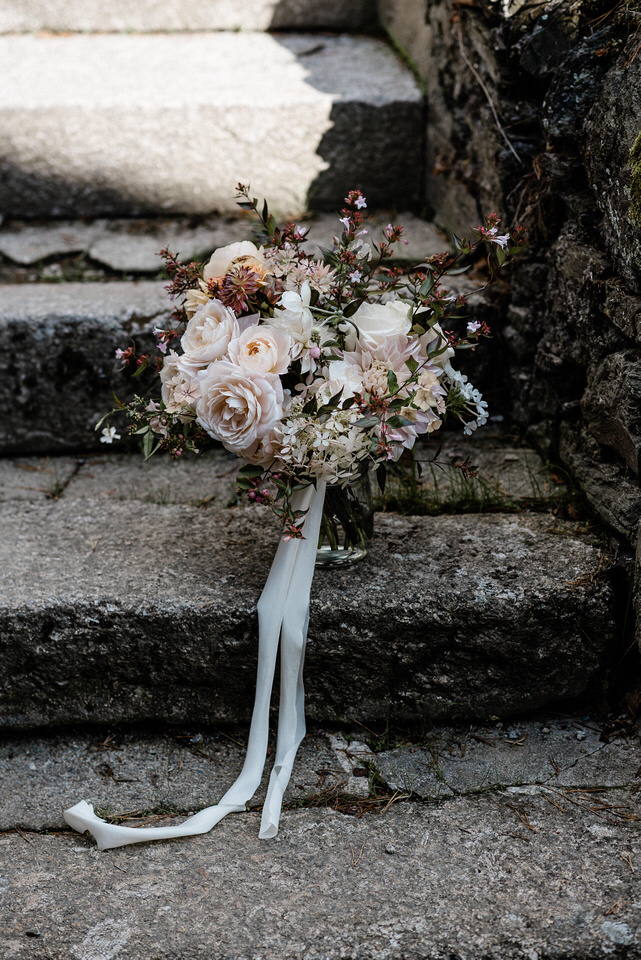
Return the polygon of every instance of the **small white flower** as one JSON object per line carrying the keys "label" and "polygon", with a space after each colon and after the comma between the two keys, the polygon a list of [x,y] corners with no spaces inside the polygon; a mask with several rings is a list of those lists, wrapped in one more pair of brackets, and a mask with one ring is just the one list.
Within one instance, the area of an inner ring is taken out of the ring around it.
{"label": "small white flower", "polygon": [[122,349],[118,348],[115,352],[115,356],[117,359],[121,359],[124,355],[124,351]]}
{"label": "small white flower", "polygon": [[349,278],[353,283],[357,283],[362,280],[363,276],[362,272],[356,270],[349,274]]}
{"label": "small white flower", "polygon": [[467,324],[467,332],[468,336],[474,335],[481,327],[481,323],[477,321],[472,321]]}
{"label": "small white flower", "polygon": [[493,242],[494,242],[502,248],[506,248],[510,240],[510,236],[509,235],[493,236],[487,238]]}
{"label": "small white flower", "polygon": [[345,217],[346,218],[339,218],[339,222],[343,224],[345,228],[345,230],[349,230],[350,224],[349,218]]}
{"label": "small white flower", "polygon": [[100,441],[104,443],[111,444],[115,440],[121,439],[121,437],[116,431],[116,427],[110,427],[102,429],[102,435]]}
{"label": "small white flower", "polygon": [[355,205],[358,209],[362,209],[367,207],[367,205],[365,197],[361,196],[362,197],[358,197],[355,201]]}

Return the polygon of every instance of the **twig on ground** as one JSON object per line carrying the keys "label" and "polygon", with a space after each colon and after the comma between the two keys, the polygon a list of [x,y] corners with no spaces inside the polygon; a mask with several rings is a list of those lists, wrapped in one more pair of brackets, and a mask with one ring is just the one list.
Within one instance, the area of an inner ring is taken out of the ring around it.
{"label": "twig on ground", "polygon": [[364,850],[365,842],[361,845],[361,849],[356,857],[354,849],[350,841],[349,845],[351,852],[351,867],[354,868],[358,865]]}

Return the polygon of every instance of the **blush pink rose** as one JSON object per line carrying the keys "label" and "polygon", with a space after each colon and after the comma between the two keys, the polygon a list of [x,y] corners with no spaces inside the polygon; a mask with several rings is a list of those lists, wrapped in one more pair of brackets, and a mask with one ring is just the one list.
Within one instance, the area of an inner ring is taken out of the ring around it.
{"label": "blush pink rose", "polygon": [[196,418],[208,434],[223,443],[226,449],[241,456],[250,457],[257,451],[260,441],[268,438],[282,417],[284,395],[280,379],[277,375],[251,373],[226,359],[211,364],[198,375],[198,384],[201,394],[196,404]]}

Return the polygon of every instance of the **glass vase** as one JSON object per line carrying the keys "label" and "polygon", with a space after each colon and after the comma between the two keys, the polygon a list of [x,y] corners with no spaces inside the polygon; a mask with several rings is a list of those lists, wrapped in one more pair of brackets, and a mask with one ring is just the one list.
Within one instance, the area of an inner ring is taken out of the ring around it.
{"label": "glass vase", "polygon": [[316,557],[316,566],[323,567],[346,566],[357,562],[366,556],[373,533],[373,501],[369,474],[365,473],[345,486],[331,485],[327,487],[321,524],[318,549]]}

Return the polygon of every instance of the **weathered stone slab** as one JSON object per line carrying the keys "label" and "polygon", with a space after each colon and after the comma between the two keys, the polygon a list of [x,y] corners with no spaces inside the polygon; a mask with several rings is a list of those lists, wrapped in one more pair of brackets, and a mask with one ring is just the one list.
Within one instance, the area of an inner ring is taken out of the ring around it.
{"label": "weathered stone slab", "polygon": [[475,728],[463,732],[441,729],[434,730],[428,747],[410,746],[383,752],[376,755],[376,765],[383,779],[391,788],[431,799],[529,784],[545,784],[557,789],[563,787],[607,788],[635,786],[641,757],[641,746],[638,733],[630,738],[604,742],[598,729],[590,723],[554,721],[536,722],[515,722],[509,729]]}
{"label": "weathered stone slab", "polygon": [[[257,220],[247,217],[211,217],[196,226],[190,226],[189,218],[165,218],[141,220],[98,220],[91,224],[75,221],[34,224],[23,221],[12,221],[0,230],[0,252],[14,263],[29,266],[51,256],[61,258],[80,251],[97,263],[117,272],[157,274],[163,264],[157,255],[160,249],[167,246],[184,260],[207,258],[215,248],[250,237]],[[405,243],[397,245],[394,260],[417,264],[429,256],[448,248],[447,238],[431,223],[411,213],[397,213],[377,210],[369,219],[369,240],[381,241],[383,230],[389,222],[403,223]],[[302,247],[313,256],[322,256],[321,248],[331,249],[334,235],[342,229],[336,213],[319,213],[312,219],[305,218],[300,224],[308,230],[308,241]]]}
{"label": "weathered stone slab", "polygon": [[[542,505],[560,497],[559,486],[537,452],[530,448],[507,441],[505,436],[494,432],[491,425],[469,438],[460,433],[443,433],[439,440],[420,446],[415,452],[415,457],[421,466],[421,474],[417,479],[417,487],[413,494],[418,504],[419,498],[426,510],[462,512],[461,507],[469,509],[474,502],[480,507],[526,506],[535,503]],[[392,469],[387,477],[386,495],[393,503],[397,496],[408,498],[407,482]],[[466,477],[461,469],[451,464],[467,462],[475,470]]]}
{"label": "weathered stone slab", "polygon": [[31,224],[23,222],[14,223],[8,229],[5,225],[0,231],[0,253],[15,263],[22,265],[30,265],[55,255],[62,256],[88,251],[97,238],[103,234],[106,228],[106,220],[97,220],[92,223],[85,223],[81,221],[56,221],[44,224]]}
{"label": "weathered stone slab", "polygon": [[[0,771],[3,787],[0,803],[0,831],[17,827],[30,830],[67,829],[61,812],[81,799],[88,800],[103,816],[120,817],[126,814],[153,816],[150,811],[187,814],[216,803],[240,773],[244,759],[247,731],[232,729],[229,734],[174,733],[80,732],[31,737],[17,736],[4,737],[0,743]],[[335,788],[349,795],[352,780],[359,788],[361,797],[368,795],[368,777],[350,777],[327,738],[308,736],[297,754],[295,770],[283,800],[288,805]],[[264,802],[271,765],[269,757],[263,779],[252,801],[252,807]]]}
{"label": "weathered stone slab", "polygon": [[[610,790],[635,787],[641,752],[638,731],[609,742],[590,722],[541,720],[506,725],[476,726],[463,730],[436,728],[426,732],[418,746],[407,746],[374,754],[364,742],[337,734],[310,734],[300,746],[284,805],[331,801],[336,796],[365,799],[388,789],[432,801],[507,789],[535,794],[526,788],[536,785],[562,805],[564,794],[593,794],[597,803],[607,803]],[[108,817],[188,814],[216,802],[237,776],[244,759],[247,727],[201,732],[196,728],[169,728],[164,725],[157,731],[77,729],[70,732],[4,734],[0,740],[0,776],[4,787],[0,799],[0,831],[17,828],[37,831],[67,829],[61,811],[83,798]],[[254,807],[263,803],[273,755],[272,742],[263,779],[250,805]],[[381,779],[372,786],[369,769],[377,770]]]}
{"label": "weathered stone slab", "polygon": [[13,459],[0,459],[0,501],[58,499],[78,469],[78,460],[71,457],[26,457]]}
{"label": "weathered stone slab", "polygon": [[[2,510],[1,621],[0,725],[17,728],[64,723],[156,720],[203,723],[247,720],[253,700],[256,648],[256,606],[279,535],[275,518],[262,508],[209,509],[96,499],[63,499],[56,503],[9,504]],[[481,718],[514,715],[584,691],[607,657],[614,630],[613,598],[608,581],[591,577],[598,564],[598,549],[581,538],[574,526],[544,515],[404,517],[379,514],[371,556],[350,571],[319,571],[314,582],[306,672],[309,716],[317,720],[404,718]]]}
{"label": "weathered stone slab", "polygon": [[123,376],[114,352],[118,347],[125,348],[133,338],[140,349],[149,350],[156,344],[151,329],[167,322],[171,307],[162,283],[134,283],[117,282],[108,284],[67,284],[7,285],[0,287],[0,384],[1,403],[11,415],[3,417],[0,426],[0,452],[74,451],[99,444],[94,425],[113,405],[113,392],[123,399],[132,394],[135,382]]}
{"label": "weathered stone slab", "polygon": [[[466,798],[438,805],[394,803],[383,815],[367,813],[357,819],[329,810],[285,811],[276,841],[258,841],[259,813],[236,814],[225,819],[211,834],[190,840],[126,847],[106,853],[76,834],[52,836],[12,833],[0,838],[2,863],[2,936],[5,955],[16,960],[108,960],[217,960],[255,956],[313,960],[451,960],[518,960],[538,958],[584,960],[614,956],[637,960],[641,923],[636,871],[641,854],[638,824],[568,803],[564,813],[541,797],[507,795]],[[639,793],[613,792],[608,800],[630,816],[640,815]],[[523,811],[533,830],[523,825]]]}
{"label": "weathered stone slab", "polygon": [[298,215],[308,207],[335,209],[351,186],[361,187],[373,205],[411,208],[420,198],[422,95],[415,79],[391,48],[380,40],[366,37],[221,32],[192,34],[109,34],[0,37],[0,85],[2,89],[0,156],[0,208],[11,217],[236,212],[234,193],[238,181],[250,183],[256,196],[267,196],[275,213]]}
{"label": "weathered stone slab", "polygon": [[0,0],[0,32],[30,32],[38,30],[84,32],[174,31],[299,29],[358,30],[371,25],[375,18],[374,0],[232,0],[168,0],[139,0],[134,5],[123,0],[113,0],[102,10],[81,0],[65,0],[52,4],[37,0]]}
{"label": "weathered stone slab", "polygon": [[222,449],[208,451],[198,457],[189,457],[179,463],[162,454],[156,454],[147,462],[138,454],[99,453],[82,458],[82,463],[64,491],[64,498],[80,500],[91,499],[125,501],[137,500],[154,504],[181,504],[197,507],[215,506],[219,510],[228,506],[235,497],[239,460]]}
{"label": "weathered stone slab", "polygon": [[[105,498],[118,501],[139,500],[147,503],[204,506],[214,503],[220,508],[235,500],[238,459],[221,448],[177,462],[158,452],[146,463],[139,453],[119,453],[106,449],[70,457],[24,457],[0,459],[0,500],[20,499],[24,500],[57,499],[62,495],[67,499]],[[454,434],[444,436],[436,466],[426,462],[416,490],[412,490],[416,512],[456,512],[457,505],[468,509],[476,502],[478,509],[535,505],[541,507],[559,497],[558,487],[538,454],[530,448],[511,445],[495,435],[466,437]],[[386,489],[386,501],[393,504],[400,495],[406,501],[410,495],[400,476],[391,470]],[[469,458],[478,475],[466,479],[458,468],[451,466],[452,461],[462,462]],[[427,461],[436,454],[437,446],[427,445],[417,452],[417,458]]]}

